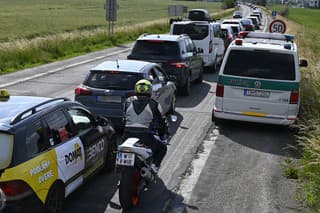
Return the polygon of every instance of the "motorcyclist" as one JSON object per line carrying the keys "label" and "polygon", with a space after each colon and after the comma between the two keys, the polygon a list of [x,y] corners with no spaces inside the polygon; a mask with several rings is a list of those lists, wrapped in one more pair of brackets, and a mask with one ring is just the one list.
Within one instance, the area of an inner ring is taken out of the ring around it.
{"label": "motorcyclist", "polygon": [[152,90],[152,84],[147,79],[143,79],[138,81],[135,85],[135,90],[136,96],[128,97],[125,108],[125,122],[124,135],[125,139],[131,137],[136,137],[142,140],[141,142],[151,148],[153,152],[153,162],[151,167],[156,174],[164,157],[167,151],[166,145],[158,140],[154,138],[154,129],[155,127],[161,139],[163,139],[168,132],[168,128],[164,117],[161,112],[161,108],[160,104],[151,98]]}

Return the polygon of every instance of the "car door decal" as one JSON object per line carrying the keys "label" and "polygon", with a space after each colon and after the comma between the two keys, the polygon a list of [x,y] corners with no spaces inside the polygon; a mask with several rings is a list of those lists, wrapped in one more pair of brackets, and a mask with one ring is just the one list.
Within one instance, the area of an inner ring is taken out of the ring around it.
{"label": "car door decal", "polygon": [[79,137],[76,137],[65,143],[59,146],[55,149],[57,154],[57,158],[59,169],[62,173],[63,174],[59,174],[59,178],[66,182],[73,177],[84,170],[85,164],[85,151],[82,143]]}

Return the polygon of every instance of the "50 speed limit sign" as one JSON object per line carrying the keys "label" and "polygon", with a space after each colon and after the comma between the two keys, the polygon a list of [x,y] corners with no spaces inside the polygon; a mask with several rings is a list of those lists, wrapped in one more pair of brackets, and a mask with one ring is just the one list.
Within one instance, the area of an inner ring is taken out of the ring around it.
{"label": "50 speed limit sign", "polygon": [[285,33],[286,29],[286,25],[284,21],[277,19],[275,20],[274,20],[270,23],[269,28],[269,32],[276,33]]}

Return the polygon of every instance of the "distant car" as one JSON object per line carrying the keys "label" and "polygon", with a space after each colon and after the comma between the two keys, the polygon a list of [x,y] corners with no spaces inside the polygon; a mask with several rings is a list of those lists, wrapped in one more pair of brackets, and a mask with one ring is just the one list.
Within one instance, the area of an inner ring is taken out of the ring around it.
{"label": "distant car", "polygon": [[226,50],[230,44],[234,39],[234,34],[230,25],[226,25],[222,24],[221,27],[221,33],[223,40],[224,38],[225,50]]}
{"label": "distant car", "polygon": [[242,18],[242,13],[239,11],[235,11],[233,15],[233,18]]}
{"label": "distant car", "polygon": [[124,104],[127,98],[134,95],[135,83],[141,79],[147,79],[152,82],[152,88],[153,92],[152,97],[160,103],[163,115],[173,113],[175,110],[175,103],[176,99],[175,95],[176,91],[175,82],[175,77],[167,75],[158,64],[148,62],[132,60],[118,60],[114,61],[107,61],[102,63],[91,69],[89,73],[82,84],[75,89],[75,100],[85,105],[92,111],[105,117],[110,119],[113,123],[117,130],[123,130]]}
{"label": "distant car", "polygon": [[222,24],[227,24],[238,25],[240,29],[240,31],[243,31],[244,29],[243,25],[242,27],[241,19],[226,19],[222,21]]}
{"label": "distant car", "polygon": [[262,25],[260,15],[258,14],[251,14],[250,17],[256,17],[258,20],[259,25]]}
{"label": "distant car", "polygon": [[250,17],[246,17],[249,19],[253,22],[255,30],[259,30],[260,28],[260,26],[258,18],[253,16],[248,16]]}
{"label": "distant car", "polygon": [[255,30],[255,26],[252,21],[252,20],[247,18],[243,18],[242,20],[241,18],[241,22],[243,26],[245,31],[253,31]]}
{"label": "distant car", "polygon": [[236,38],[237,37],[239,32],[244,30],[244,28],[239,28],[241,27],[237,24],[222,24],[225,26],[230,26],[232,30],[233,34],[233,37]]}
{"label": "distant car", "polygon": [[65,198],[82,185],[92,176],[102,169],[112,169],[115,159],[116,142],[112,125],[108,120],[92,113],[80,103],[63,98],[52,98],[29,96],[10,96],[7,91],[0,88],[0,187],[4,192],[7,200],[4,212],[31,212],[42,209],[42,212],[64,212],[62,208]]}
{"label": "distant car", "polygon": [[176,78],[176,84],[178,88],[178,92],[183,95],[190,95],[191,82],[201,83],[203,79],[203,60],[201,55],[204,51],[200,48],[196,48],[195,44],[188,35],[151,34],[152,35],[143,35],[138,38],[134,45],[131,52],[127,57],[129,59],[141,60],[148,61],[160,64],[166,74],[170,75],[174,75]]}

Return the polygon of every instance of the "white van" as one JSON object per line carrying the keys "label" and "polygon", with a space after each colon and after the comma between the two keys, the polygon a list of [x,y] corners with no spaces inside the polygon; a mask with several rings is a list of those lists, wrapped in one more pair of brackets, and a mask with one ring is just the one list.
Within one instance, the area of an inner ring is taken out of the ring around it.
{"label": "white van", "polygon": [[195,44],[197,48],[202,48],[203,52],[202,57],[203,57],[204,67],[208,70],[212,71],[216,71],[219,64],[222,60],[224,52],[224,45],[223,40],[219,37],[215,37],[215,31],[217,31],[219,23],[214,22],[202,21],[181,21],[179,22],[173,22],[171,25],[170,34],[175,35],[185,34],[189,35]]}
{"label": "white van", "polygon": [[221,66],[218,78],[214,108],[212,114],[212,120],[219,119],[225,119],[263,123],[282,125],[290,125],[294,123],[298,115],[300,100],[300,75],[299,66],[307,66],[307,60],[298,60],[297,47],[293,41],[294,37],[290,35],[274,33],[250,32],[242,32],[238,34],[244,38],[234,40],[228,48]]}

